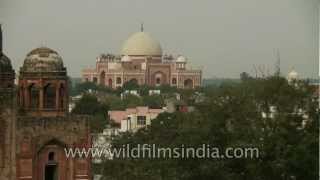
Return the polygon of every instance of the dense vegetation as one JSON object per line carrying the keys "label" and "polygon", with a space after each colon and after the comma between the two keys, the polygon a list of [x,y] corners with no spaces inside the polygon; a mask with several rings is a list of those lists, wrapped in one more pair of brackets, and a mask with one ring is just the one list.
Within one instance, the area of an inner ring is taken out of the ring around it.
{"label": "dense vegetation", "polygon": [[[190,104],[194,103],[192,99],[193,90],[182,90],[171,87],[167,85],[160,86],[156,88],[144,85],[145,86],[140,86],[133,82],[129,81],[121,88],[113,89],[90,82],[78,83],[70,84],[71,89],[70,94],[73,96],[82,95],[82,98],[76,102],[75,107],[72,112],[72,113],[76,114],[91,115],[93,116],[91,124],[91,128],[92,132],[101,132],[106,125],[110,123],[113,124],[108,119],[107,112],[110,110],[124,110],[127,108],[132,108],[138,106],[147,106],[151,108],[161,108],[165,106],[165,100],[170,98],[174,98],[177,92],[180,94],[182,99]],[[139,94],[139,96],[134,95],[130,94],[123,94],[123,98],[119,95],[127,90],[136,90]],[[153,89],[161,90],[161,95],[156,94],[152,95],[149,95],[149,90],[155,90]]]}
{"label": "dense vegetation", "polygon": [[[122,88],[114,89],[109,88],[104,86],[98,85],[92,82],[77,83],[69,86],[72,86],[70,93],[72,96],[81,95],[85,95],[84,99],[81,100],[81,103],[76,103],[85,111],[83,112],[76,110],[75,113],[82,113],[87,112],[85,106],[91,106],[87,108],[89,109],[96,108],[94,104],[89,101],[86,103],[87,100],[90,100],[94,97],[88,98],[86,96],[92,96],[96,97],[96,101],[105,105],[110,110],[123,110],[127,108],[139,106],[148,106],[152,108],[160,108],[164,106],[166,99],[175,98],[176,94],[177,93],[181,95],[181,99],[189,104],[194,103],[192,98],[194,91],[199,91],[202,89],[194,90],[188,90],[178,89],[167,85],[163,85],[158,87],[152,87],[144,85],[140,86],[130,81],[125,83]],[[138,92],[139,96],[128,94],[124,94],[122,99],[120,94],[129,90],[135,90]],[[149,96],[149,90],[156,90],[161,90],[161,95],[155,94]],[[87,114],[93,114],[91,113],[84,113]]]}
{"label": "dense vegetation", "polygon": [[[253,78],[246,74],[241,74],[241,82],[230,82],[215,84],[196,90],[180,90],[166,86],[159,87],[163,95],[148,96],[148,90],[153,87],[139,86],[130,82],[120,89],[114,90],[88,83],[77,84],[74,89],[75,94],[85,93],[83,97],[77,104],[73,113],[94,115],[95,117],[92,123],[93,132],[100,132],[107,122],[106,112],[111,109],[123,109],[140,105],[159,107],[163,106],[164,99],[169,98],[177,91],[182,95],[183,100],[196,106],[196,111],[191,113],[163,113],[155,119],[150,127],[141,130],[134,134],[128,133],[118,137],[113,142],[114,147],[122,147],[125,143],[135,147],[139,144],[156,144],[161,147],[179,147],[183,145],[194,147],[198,147],[205,143],[223,150],[229,147],[257,147],[260,151],[260,157],[256,159],[245,158],[233,159],[171,159],[167,158],[153,159],[145,159],[117,158],[105,161],[102,170],[105,179],[158,180],[162,179],[187,180],[201,179],[236,180],[246,179],[265,180],[275,179],[284,180],[294,179],[301,180],[318,179],[319,119],[318,101],[313,87],[304,81],[298,81],[291,85],[283,78],[276,76],[264,78]],[[206,96],[205,101],[195,103],[192,98],[196,91],[201,92]],[[119,94],[125,90],[138,90],[141,96],[126,95],[122,100]],[[88,94],[89,89],[96,93]],[[266,117],[261,117],[263,112]],[[275,107],[274,111],[269,107]]]}
{"label": "dense vegetation", "polygon": [[84,96],[77,102],[75,107],[72,111],[72,113],[76,114],[85,115],[90,115],[92,116],[91,121],[91,130],[93,133],[102,132],[103,129],[108,122],[107,119],[108,119],[107,115],[108,107],[106,104],[99,102],[96,96],[88,94],[84,94]]}
{"label": "dense vegetation", "polygon": [[[249,179],[262,180],[278,179],[283,180],[295,179],[302,180],[318,180],[319,118],[318,103],[314,94],[314,89],[305,82],[296,82],[296,85],[289,85],[285,79],[280,77],[271,77],[260,79],[244,77],[241,83],[225,84],[209,87],[203,89],[207,97],[206,101],[196,105],[197,111],[190,113],[161,114],[157,119],[153,121],[151,126],[134,134],[125,134],[117,138],[113,143],[115,147],[120,147],[124,144],[130,144],[133,148],[139,144],[156,144],[162,147],[179,147],[183,144],[187,146],[197,147],[203,144],[209,144],[224,149],[228,147],[259,147],[261,156],[257,159],[170,159],[166,158],[154,159],[146,159],[116,158],[105,162],[103,171],[105,179],[130,179],[149,180],[166,179],[183,180],[206,179],[229,180],[245,180]],[[271,112],[269,107],[275,107],[276,113]],[[305,117],[307,119],[305,126],[302,125]],[[264,111],[266,117],[261,116]],[[307,118],[303,114],[308,114]]]}

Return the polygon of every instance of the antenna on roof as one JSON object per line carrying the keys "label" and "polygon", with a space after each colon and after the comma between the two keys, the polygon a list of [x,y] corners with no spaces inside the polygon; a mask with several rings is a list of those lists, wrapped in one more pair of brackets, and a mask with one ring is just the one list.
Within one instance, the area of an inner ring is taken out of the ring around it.
{"label": "antenna on roof", "polygon": [[141,32],[145,31],[144,30],[144,23],[142,21],[141,26]]}

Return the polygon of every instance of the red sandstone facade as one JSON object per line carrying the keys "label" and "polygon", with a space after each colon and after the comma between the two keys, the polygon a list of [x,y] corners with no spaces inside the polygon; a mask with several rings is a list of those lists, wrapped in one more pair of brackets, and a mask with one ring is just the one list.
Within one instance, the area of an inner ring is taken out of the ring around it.
{"label": "red sandstone facade", "polygon": [[103,54],[96,59],[96,68],[87,68],[82,71],[82,78],[83,82],[89,81],[112,88],[122,87],[125,82],[134,81],[140,85],[144,85],[145,84],[151,86],[168,85],[180,88],[196,88],[201,86],[202,78],[202,71],[198,69],[191,69],[187,67],[187,60],[185,57],[181,56],[174,57],[170,55],[162,55],[162,50],[160,44],[152,38],[146,32],[141,31],[132,35],[125,43],[121,51],[121,55],[117,56],[109,54]]}
{"label": "red sandstone facade", "polygon": [[28,54],[20,71],[18,90],[18,103],[21,111],[17,117],[16,137],[17,143],[17,152],[16,157],[17,169],[17,179],[32,180],[56,180],[91,179],[90,168],[90,159],[76,158],[66,158],[65,149],[79,147],[89,148],[91,145],[91,140],[87,117],[74,116],[68,114],[68,82],[66,69],[63,65],[62,59],[57,52],[48,48],[42,47],[33,50]]}
{"label": "red sandstone facade", "polygon": [[89,121],[89,117],[85,116],[77,116],[68,114],[68,84],[67,71],[63,64],[62,59],[56,51],[45,47],[34,49],[27,55],[23,65],[20,70],[19,76],[18,87],[14,88],[14,72],[9,59],[2,53],[2,34],[0,25],[0,135],[0,180],[91,180],[91,158],[70,157],[66,157],[65,149],[72,148],[87,148],[91,147],[91,142]]}

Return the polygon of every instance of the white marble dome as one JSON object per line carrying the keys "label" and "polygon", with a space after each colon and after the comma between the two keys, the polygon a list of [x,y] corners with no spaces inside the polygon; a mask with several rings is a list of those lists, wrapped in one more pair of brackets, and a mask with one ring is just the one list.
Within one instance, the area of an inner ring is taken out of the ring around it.
{"label": "white marble dome", "polygon": [[287,78],[289,81],[296,80],[299,78],[299,75],[293,68],[288,74]]}
{"label": "white marble dome", "polygon": [[125,42],[122,47],[121,52],[122,55],[137,56],[162,56],[162,49],[160,43],[156,40],[151,37],[148,33],[144,32],[137,32],[130,36]]}

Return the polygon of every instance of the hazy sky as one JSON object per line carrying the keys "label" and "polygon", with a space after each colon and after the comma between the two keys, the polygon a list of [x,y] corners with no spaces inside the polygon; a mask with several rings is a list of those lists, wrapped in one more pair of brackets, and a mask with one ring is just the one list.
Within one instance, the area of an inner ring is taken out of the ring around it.
{"label": "hazy sky", "polygon": [[269,69],[270,73],[274,71],[276,59],[276,49],[280,50],[281,64],[281,69],[284,75],[293,67],[303,77],[316,77],[318,73],[319,27],[318,0],[175,0],[64,0],[0,0],[0,21],[3,25],[4,37],[4,51],[11,59],[16,70],[22,65],[25,55],[32,49],[43,45],[57,50],[63,58],[69,74],[74,77],[79,77],[82,68],[95,65],[95,58],[101,53],[119,53],[122,45],[129,35],[139,30],[142,20],[145,25],[145,30],[160,42],[165,53],[182,54],[188,58],[190,63],[195,67],[203,67],[204,77],[238,77],[241,72],[246,71],[253,74],[254,65]]}

